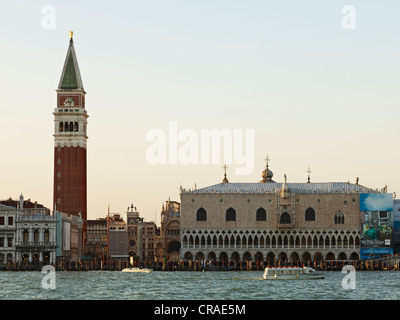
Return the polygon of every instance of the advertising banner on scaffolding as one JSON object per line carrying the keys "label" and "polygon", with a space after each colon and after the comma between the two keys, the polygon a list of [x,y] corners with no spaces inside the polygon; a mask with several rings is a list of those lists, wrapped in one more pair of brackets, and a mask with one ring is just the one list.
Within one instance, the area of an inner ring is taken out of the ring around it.
{"label": "advertising banner on scaffolding", "polygon": [[386,255],[393,255],[393,198],[392,194],[386,193],[364,193],[360,195],[361,232],[361,250],[360,248],[361,259],[368,259]]}
{"label": "advertising banner on scaffolding", "polygon": [[400,199],[394,199],[393,202],[393,244],[395,254],[400,252]]}

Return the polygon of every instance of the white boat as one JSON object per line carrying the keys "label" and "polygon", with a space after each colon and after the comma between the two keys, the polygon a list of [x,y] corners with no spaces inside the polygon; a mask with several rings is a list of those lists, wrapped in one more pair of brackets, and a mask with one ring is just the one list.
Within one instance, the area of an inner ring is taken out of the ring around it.
{"label": "white boat", "polygon": [[133,262],[133,256],[131,256],[130,259],[130,267],[126,268],[123,269],[122,272],[127,272],[144,273],[149,273],[153,270],[146,268],[133,267],[134,260]]}
{"label": "white boat", "polygon": [[128,272],[145,273],[149,273],[153,270],[145,268],[132,267],[128,267],[130,268],[126,268],[121,271],[124,272]]}
{"label": "white boat", "polygon": [[324,279],[324,275],[311,268],[307,267],[266,267],[263,276],[264,280],[295,280],[316,279]]}

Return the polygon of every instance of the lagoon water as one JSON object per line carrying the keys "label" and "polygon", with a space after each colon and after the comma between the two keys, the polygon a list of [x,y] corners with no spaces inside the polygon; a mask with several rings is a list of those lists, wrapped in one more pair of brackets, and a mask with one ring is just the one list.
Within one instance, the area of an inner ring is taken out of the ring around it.
{"label": "lagoon water", "polygon": [[345,290],[341,284],[346,274],[339,272],[325,272],[325,279],[317,280],[293,280],[267,281],[262,278],[263,271],[231,272],[160,272],[154,271],[148,274],[136,273],[125,273],[114,271],[94,271],[80,272],[56,271],[55,276],[55,289],[43,289],[42,283],[46,274],[39,272],[5,272],[0,272],[1,299],[8,300],[30,300],[34,299],[57,300],[204,300],[304,300],[362,300],[366,299],[379,300],[400,300],[400,272],[393,271],[377,272],[372,271],[355,273],[355,288]]}

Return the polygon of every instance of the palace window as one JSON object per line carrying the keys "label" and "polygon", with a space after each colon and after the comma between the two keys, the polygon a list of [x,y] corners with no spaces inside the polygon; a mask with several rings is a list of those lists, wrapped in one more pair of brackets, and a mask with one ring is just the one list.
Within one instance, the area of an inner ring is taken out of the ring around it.
{"label": "palace window", "polygon": [[44,242],[46,242],[46,243],[50,241],[50,233],[48,229],[47,228],[44,232]]}
{"label": "palace window", "polygon": [[24,228],[23,235],[23,242],[28,242],[29,240],[29,230],[25,229]]}
{"label": "palace window", "polygon": [[340,212],[339,212],[335,214],[334,219],[334,224],[344,224],[344,214]]}
{"label": "palace window", "polygon": [[315,210],[311,207],[307,209],[305,213],[305,221],[315,221]]}
{"label": "palace window", "polygon": [[199,208],[201,209],[198,209],[196,216],[196,220],[199,221],[207,221],[207,213],[205,209],[203,208]]}
{"label": "palace window", "polygon": [[226,212],[226,221],[236,221],[236,212],[233,208],[229,208]]}
{"label": "palace window", "polygon": [[39,242],[39,231],[40,230],[36,229],[34,231],[34,241],[35,243]]}
{"label": "palace window", "polygon": [[256,213],[256,221],[266,221],[266,216],[267,214],[264,208],[259,208]]}
{"label": "palace window", "polygon": [[280,219],[280,224],[291,224],[291,218],[289,214],[290,213],[285,212],[281,214]]}

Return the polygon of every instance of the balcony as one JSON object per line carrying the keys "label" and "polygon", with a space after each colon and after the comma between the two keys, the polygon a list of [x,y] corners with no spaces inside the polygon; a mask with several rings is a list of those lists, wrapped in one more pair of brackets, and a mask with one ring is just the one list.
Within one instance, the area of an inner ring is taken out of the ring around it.
{"label": "balcony", "polygon": [[294,228],[294,224],[292,223],[277,223],[277,229],[290,229]]}
{"label": "balcony", "polygon": [[15,244],[16,247],[21,247],[40,248],[55,247],[57,246],[55,241],[45,242],[47,241],[16,241]]}
{"label": "balcony", "polygon": [[40,214],[34,215],[35,214],[31,215],[20,215],[16,217],[16,222],[19,223],[36,222],[40,222],[42,221],[47,223],[50,222],[57,222],[56,217],[47,215]]}

